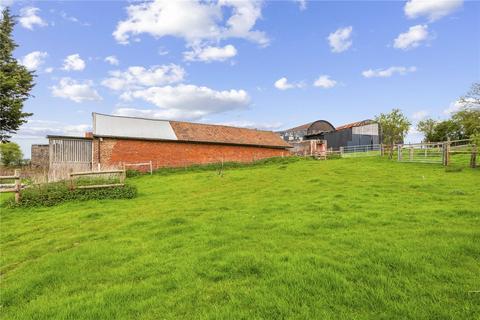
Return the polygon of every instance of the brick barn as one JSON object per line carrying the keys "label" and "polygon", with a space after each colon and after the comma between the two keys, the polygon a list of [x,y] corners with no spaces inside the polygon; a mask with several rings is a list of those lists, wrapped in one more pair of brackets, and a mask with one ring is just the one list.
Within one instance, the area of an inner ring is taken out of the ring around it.
{"label": "brick barn", "polygon": [[57,161],[57,166],[67,166],[75,169],[75,161],[79,158],[84,166],[86,156],[92,168],[108,168],[122,166],[123,163],[143,163],[151,161],[153,169],[163,167],[175,167],[224,162],[248,162],[268,158],[285,156],[289,154],[290,145],[273,132],[227,126],[163,120],[106,115],[93,112],[93,132],[88,134],[83,138],[79,138],[52,136],[48,137],[50,144],[50,163]]}

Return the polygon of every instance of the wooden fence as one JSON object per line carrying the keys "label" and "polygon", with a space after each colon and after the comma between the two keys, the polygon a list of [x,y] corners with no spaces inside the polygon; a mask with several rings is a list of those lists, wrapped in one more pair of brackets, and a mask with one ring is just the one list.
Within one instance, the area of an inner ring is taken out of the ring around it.
{"label": "wooden fence", "polygon": [[[127,167],[139,167],[143,166],[144,167],[148,167],[149,170],[148,170],[151,175],[153,174],[153,165],[151,159],[149,162],[137,163],[122,163],[123,170],[126,170]],[[222,160],[223,162],[223,157]]]}
{"label": "wooden fence", "polygon": [[14,174],[13,176],[0,176],[0,180],[15,180],[14,184],[6,184],[1,186],[11,187],[6,189],[0,188],[0,193],[10,192],[14,192],[15,194],[15,202],[17,203],[20,201],[22,184],[21,186],[20,170],[19,169],[15,169]]}
{"label": "wooden fence", "polygon": [[464,164],[469,163],[470,167],[475,168],[477,167],[477,161],[478,147],[471,140],[466,139],[460,140],[429,143],[417,143],[413,144],[397,145],[397,160],[400,162],[411,162],[432,163],[441,164],[445,166],[448,166],[457,162]]}
{"label": "wooden fence", "polygon": [[[98,171],[76,172],[70,172],[69,177],[69,186],[70,190],[79,189],[88,189],[101,188],[112,187],[123,186],[125,185],[126,171],[124,170],[109,170],[107,171]],[[113,174],[118,174],[119,176],[120,183],[103,184],[93,185],[77,185],[76,182],[75,177],[82,176],[98,176],[111,175]]]}

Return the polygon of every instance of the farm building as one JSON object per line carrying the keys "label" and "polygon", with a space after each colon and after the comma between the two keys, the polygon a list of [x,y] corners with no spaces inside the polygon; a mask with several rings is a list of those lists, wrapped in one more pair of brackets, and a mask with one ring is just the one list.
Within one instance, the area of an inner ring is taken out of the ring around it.
{"label": "farm building", "polygon": [[291,142],[297,142],[305,140],[309,140],[305,137],[314,134],[318,134],[322,132],[330,132],[335,130],[335,128],[332,124],[327,121],[323,120],[318,120],[313,122],[309,123],[283,131],[278,132],[282,138],[286,141]]}
{"label": "farm building", "polygon": [[320,140],[325,141],[329,149],[338,149],[341,147],[368,145],[373,145],[381,143],[380,130],[379,124],[371,120],[366,120],[343,125],[336,128],[327,121],[323,120],[319,120],[304,125],[289,129],[284,131],[278,132],[283,139],[293,144],[306,140]]}
{"label": "farm building", "polygon": [[249,162],[261,159],[287,155],[291,146],[283,140],[274,132],[226,126],[174,121],[128,117],[116,116],[93,113],[93,132],[88,134],[84,137],[70,137],[48,136],[50,148],[50,168],[66,167],[77,169],[105,168],[118,167],[124,164],[151,163],[153,169],[161,167],[179,167],[192,165],[225,162]]}

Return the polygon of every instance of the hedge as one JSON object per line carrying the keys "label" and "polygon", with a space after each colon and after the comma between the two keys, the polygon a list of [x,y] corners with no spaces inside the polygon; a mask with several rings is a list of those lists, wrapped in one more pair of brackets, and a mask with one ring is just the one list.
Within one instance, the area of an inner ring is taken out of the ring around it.
{"label": "hedge", "polygon": [[38,186],[33,186],[26,189],[22,190],[20,202],[16,204],[13,198],[9,199],[4,204],[9,207],[24,207],[53,206],[68,201],[76,200],[81,201],[89,200],[112,199],[129,199],[137,197],[137,189],[135,186],[127,184],[123,186],[101,188],[89,189],[79,189],[69,190],[67,184],[62,182],[50,183]]}

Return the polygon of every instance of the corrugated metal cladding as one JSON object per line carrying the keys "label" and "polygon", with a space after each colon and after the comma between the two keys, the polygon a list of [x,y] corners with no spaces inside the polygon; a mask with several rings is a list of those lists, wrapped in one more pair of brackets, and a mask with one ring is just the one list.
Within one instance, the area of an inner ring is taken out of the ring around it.
{"label": "corrugated metal cladding", "polygon": [[327,147],[337,150],[341,147],[352,146],[380,144],[379,128],[378,124],[374,123],[353,127],[346,127],[342,129],[334,131],[311,135],[306,137],[309,139],[323,139],[327,141]]}
{"label": "corrugated metal cladding", "polygon": [[105,115],[103,114],[93,113],[93,125],[94,135],[98,136],[113,137],[138,138],[168,140],[178,140],[176,135],[169,121],[138,118],[122,117]]}
{"label": "corrugated metal cladding", "polygon": [[362,135],[374,135],[378,136],[379,130],[378,124],[376,123],[371,123],[373,124],[361,125],[363,126],[353,127],[352,130],[353,134]]}

